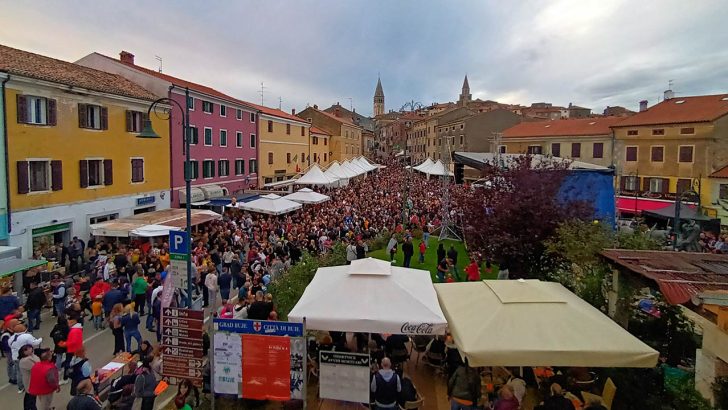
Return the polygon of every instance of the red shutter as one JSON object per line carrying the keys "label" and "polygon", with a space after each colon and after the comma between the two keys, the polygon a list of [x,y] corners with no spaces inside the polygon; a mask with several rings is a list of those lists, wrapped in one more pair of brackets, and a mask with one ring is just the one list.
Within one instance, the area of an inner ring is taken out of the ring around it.
{"label": "red shutter", "polygon": [[56,126],[57,122],[57,115],[56,100],[54,99],[47,99],[47,121],[48,125]]}
{"label": "red shutter", "polygon": [[79,162],[80,180],[80,187],[83,188],[87,188],[88,186],[88,161],[86,160],[80,160]]}
{"label": "red shutter", "polygon": [[21,194],[27,194],[29,191],[29,174],[28,176],[29,169],[29,165],[28,161],[17,161],[17,171],[18,193]]}
{"label": "red shutter", "polygon": [[17,95],[17,123],[27,123],[27,98],[22,95]]}
{"label": "red shutter", "polygon": [[105,159],[104,161],[103,159],[104,177],[104,185],[112,185],[113,183],[113,169],[112,160],[110,159]]}
{"label": "red shutter", "polygon": [[133,130],[133,115],[132,111],[128,110],[126,110],[126,131],[128,132],[132,132]]}
{"label": "red shutter", "polygon": [[105,107],[100,107],[100,129],[105,130],[109,129],[108,128],[108,109]]}
{"label": "red shutter", "polygon": [[63,190],[62,169],[62,160],[51,160],[51,189],[54,191]]}
{"label": "red shutter", "polygon": [[78,105],[79,127],[82,128],[88,128],[87,121],[87,105],[85,104],[79,103]]}

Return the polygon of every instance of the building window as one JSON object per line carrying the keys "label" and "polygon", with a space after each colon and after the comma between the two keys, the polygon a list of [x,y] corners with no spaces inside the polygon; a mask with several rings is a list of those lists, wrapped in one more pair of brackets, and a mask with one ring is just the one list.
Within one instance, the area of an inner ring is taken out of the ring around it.
{"label": "building window", "polygon": [[108,129],[108,111],[106,107],[88,104],[78,104],[79,116],[79,128],[104,130]]}
{"label": "building window", "polygon": [[268,120],[267,123],[267,131],[270,133],[274,132],[273,131],[273,122],[272,120]]}
{"label": "building window", "polygon": [[287,165],[288,164],[292,163],[291,162],[291,153],[287,153],[286,156]]}
{"label": "building window", "polygon": [[36,96],[29,96],[17,95],[17,111],[18,123],[32,124],[37,125],[56,125],[56,101],[54,100]]}
{"label": "building window", "polygon": [[30,192],[42,192],[51,190],[56,191],[62,189],[62,162],[59,160],[38,160],[34,161],[17,161],[17,170],[18,194],[26,194]]}
{"label": "building window", "polygon": [[227,145],[227,131],[225,130],[220,130],[220,146],[222,147],[226,147]]}
{"label": "building window", "polygon": [[194,111],[194,97],[190,96],[188,96],[187,101],[187,107],[190,111]]}
{"label": "building window", "polygon": [[210,128],[204,128],[204,145],[207,146],[212,146],[213,142],[212,137],[212,129]]}
{"label": "building window", "polygon": [[668,180],[661,178],[649,178],[649,192],[654,193],[662,193],[667,191],[667,182]]}
{"label": "building window", "polygon": [[638,147],[634,146],[629,146],[625,148],[625,160],[628,162],[636,162],[638,157]]}
{"label": "building window", "polygon": [[349,133],[347,129],[345,132],[345,138],[349,138]]}
{"label": "building window", "polygon": [[314,136],[312,138],[312,145],[318,145],[318,137]]}
{"label": "building window", "polygon": [[305,136],[305,127],[302,126],[301,129],[301,136]]}
{"label": "building window", "polygon": [[719,199],[724,200],[728,200],[728,184],[720,184],[719,189]]}
{"label": "building window", "polygon": [[238,132],[240,131],[236,132],[236,147],[241,148],[242,148],[243,144],[243,136],[242,132]]}
{"label": "building window", "polygon": [[504,145],[500,145],[498,148],[498,152],[501,154],[505,154],[507,150],[507,147]]}
{"label": "building window", "polygon": [[191,172],[190,179],[194,180],[199,178],[199,162],[195,160],[191,160],[190,163],[190,168]]}
{"label": "building window", "polygon": [[198,128],[194,126],[190,126],[188,130],[189,135],[190,139],[190,145],[194,145],[198,144],[199,138],[198,132]]}
{"label": "building window", "polygon": [[603,158],[604,143],[594,143],[593,146],[593,158]]}
{"label": "building window", "polygon": [[324,162],[327,162],[328,161],[327,157],[327,153],[325,153],[323,154]]}
{"label": "building window", "polygon": [[286,134],[289,135],[291,134],[291,126],[290,124],[286,124]]}
{"label": "building window", "polygon": [[256,114],[254,113],[250,113],[250,122],[252,123],[256,121]]}
{"label": "building window", "polygon": [[555,157],[559,157],[561,155],[560,150],[561,144],[559,143],[552,143],[551,146],[551,155]]}
{"label": "building window", "polygon": [[527,151],[527,153],[532,155],[535,154],[542,154],[542,147],[538,145],[534,145],[532,146],[528,146]]}
{"label": "building window", "polygon": [[688,127],[686,128],[681,128],[680,130],[680,134],[683,135],[691,135],[695,134],[695,129],[692,127]]}
{"label": "building window", "polygon": [[652,146],[651,149],[651,161],[654,162],[663,162],[664,160],[664,147],[662,146]]}
{"label": "building window", "polygon": [[327,140],[324,136],[323,141],[323,145],[326,146],[327,146]]}
{"label": "building window", "polygon": [[639,190],[639,177],[635,176],[625,176],[627,177],[623,177],[624,185],[623,189],[627,191],[635,191]]}
{"label": "building window", "polygon": [[269,152],[268,155],[268,164],[273,164],[274,160],[273,152]]}
{"label": "building window", "polygon": [[243,175],[245,172],[245,160],[243,159],[236,159],[235,162],[235,175]]}
{"label": "building window", "polygon": [[665,134],[665,130],[663,129],[652,129],[652,135],[655,136],[661,136]]}
{"label": "building window", "polygon": [[204,160],[203,163],[203,178],[214,178],[215,174],[215,161],[211,160]]}
{"label": "building window", "polygon": [[147,113],[136,111],[126,110],[126,131],[131,132],[138,133],[142,131],[145,117]]}
{"label": "building window", "polygon": [[250,137],[250,148],[255,148],[256,146],[256,138],[255,134],[251,134]]}
{"label": "building window", "polygon": [[229,176],[229,161],[227,160],[219,160],[218,163],[218,176],[221,177],[225,177]]}
{"label": "building window", "polygon": [[[103,183],[104,171],[103,160],[81,160],[81,175],[82,187],[90,187],[101,186]],[[85,165],[85,170],[84,167],[84,163]]]}
{"label": "building window", "polygon": [[109,221],[118,219],[120,214],[116,213],[112,213],[112,214],[103,215],[89,218],[89,224],[95,224]]}
{"label": "building window", "polygon": [[460,135],[460,145],[463,145],[464,143],[464,136],[462,135]]}
{"label": "building window", "polygon": [[141,158],[131,158],[131,182],[135,183],[144,182],[144,160]]}
{"label": "building window", "polygon": [[692,185],[692,179],[679,179],[677,180],[676,193],[679,195],[690,189]]}
{"label": "building window", "polygon": [[305,157],[305,153],[303,152],[302,151],[300,159],[301,163],[304,163],[306,161]]}
{"label": "building window", "polygon": [[237,109],[236,112],[236,119],[238,120],[242,120],[243,118],[243,111],[241,109]]}
{"label": "building window", "polygon": [[[313,156],[314,156],[313,159],[314,162],[318,162],[318,157],[317,153],[314,153]],[[348,145],[347,147],[347,154],[348,152]]]}
{"label": "building window", "polygon": [[257,173],[258,170],[257,161],[256,159],[250,159],[249,162],[249,173]]}
{"label": "building window", "polygon": [[204,101],[203,99],[202,104],[202,111],[205,113],[210,113],[210,115],[213,111],[213,103],[208,101]]}
{"label": "building window", "polygon": [[628,130],[627,133],[628,136],[635,136],[639,135],[639,134],[638,130]]}
{"label": "building window", "polygon": [[571,157],[574,158],[580,158],[581,152],[581,143],[572,143],[571,148]]}
{"label": "building window", "polygon": [[693,162],[693,153],[694,147],[692,146],[679,146],[679,162],[682,163],[689,163]]}
{"label": "building window", "polygon": [[220,116],[222,117],[226,117],[226,106],[222,104],[220,104]]}

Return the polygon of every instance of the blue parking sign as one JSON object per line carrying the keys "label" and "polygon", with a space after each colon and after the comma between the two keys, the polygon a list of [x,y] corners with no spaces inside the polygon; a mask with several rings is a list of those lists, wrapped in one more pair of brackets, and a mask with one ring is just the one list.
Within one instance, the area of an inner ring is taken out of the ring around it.
{"label": "blue parking sign", "polygon": [[188,254],[188,241],[189,241],[187,233],[184,231],[170,231],[169,239],[169,243],[170,253],[179,254]]}

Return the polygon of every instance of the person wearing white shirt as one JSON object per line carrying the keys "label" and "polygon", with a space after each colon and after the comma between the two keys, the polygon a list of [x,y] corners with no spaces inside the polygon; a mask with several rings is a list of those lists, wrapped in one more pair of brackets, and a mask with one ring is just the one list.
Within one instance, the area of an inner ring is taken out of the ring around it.
{"label": "person wearing white shirt", "polygon": [[208,300],[214,310],[216,305],[218,286],[216,271],[213,267],[208,273],[205,278],[205,285],[208,290]]}
{"label": "person wearing white shirt", "polygon": [[27,327],[23,324],[17,324],[14,329],[15,334],[11,336],[8,342],[11,349],[11,358],[7,359],[15,361],[14,368],[16,372],[16,377],[18,392],[21,393],[25,391],[26,386],[23,385],[23,380],[21,376],[19,364],[19,350],[26,345],[30,345],[36,348],[40,347],[43,338],[36,338],[31,334],[27,332]]}

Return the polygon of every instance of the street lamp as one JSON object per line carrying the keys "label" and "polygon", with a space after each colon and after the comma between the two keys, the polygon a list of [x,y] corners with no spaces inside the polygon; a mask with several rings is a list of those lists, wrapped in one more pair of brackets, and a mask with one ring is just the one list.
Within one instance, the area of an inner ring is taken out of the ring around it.
{"label": "street lamp", "polygon": [[184,173],[186,192],[186,231],[188,236],[186,253],[187,265],[187,308],[192,308],[192,302],[193,283],[192,272],[192,263],[190,255],[191,239],[191,163],[190,142],[188,133],[189,127],[189,114],[187,101],[189,101],[189,89],[185,88],[185,108],[178,102],[172,99],[165,97],[155,100],[149,107],[142,132],[136,137],[141,138],[160,138],[160,136],[154,131],[150,117],[151,113],[158,105],[163,104],[179,108],[183,117],[182,125],[184,144],[185,161],[184,166]]}

